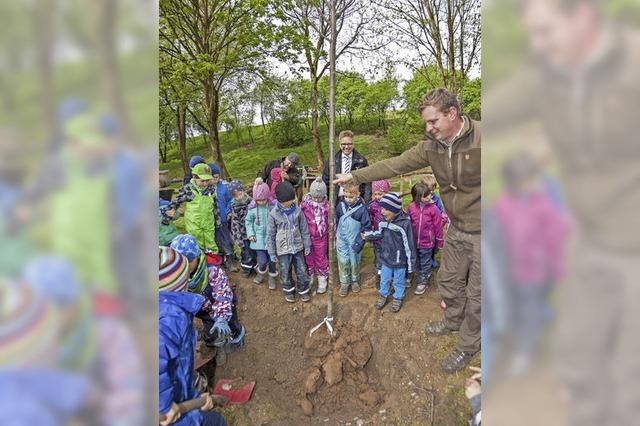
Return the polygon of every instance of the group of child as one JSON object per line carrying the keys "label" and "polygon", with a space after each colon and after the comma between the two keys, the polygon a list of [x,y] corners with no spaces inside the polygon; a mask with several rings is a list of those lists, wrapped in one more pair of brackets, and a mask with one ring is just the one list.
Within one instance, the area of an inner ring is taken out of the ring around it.
{"label": "group of child", "polygon": [[[255,271],[254,283],[262,284],[268,273],[268,288],[275,291],[278,262],[282,288],[287,302],[296,302],[296,294],[301,301],[308,302],[311,296],[310,289],[317,276],[317,294],[326,292],[328,281],[329,203],[326,184],[319,177],[311,183],[309,192],[298,206],[296,190],[287,179],[270,188],[260,177],[255,180],[251,198],[238,180],[226,184],[221,181],[217,164],[208,165],[197,157],[191,169],[191,178],[172,201],[161,201],[160,244],[173,246],[178,233],[173,223],[180,204],[185,203],[184,220],[186,231],[200,250],[198,266],[194,267],[190,290],[201,291],[206,278],[203,260],[207,253],[220,253],[224,268],[233,271],[234,243],[240,250],[242,271],[247,278]],[[416,277],[415,295],[426,292],[432,269],[436,266],[435,254],[443,245],[443,232],[448,220],[436,191],[437,183],[432,174],[413,186],[411,193],[413,200],[405,213],[400,196],[390,191],[390,183],[385,180],[372,183],[372,200],[365,204],[356,185],[345,185],[336,205],[336,246],[340,284],[339,295],[343,297],[360,291],[360,275],[361,253],[366,241],[372,241],[380,282],[379,297],[374,307],[382,310],[390,294],[391,281],[394,288],[391,309],[394,313],[400,310],[407,285],[408,273]]]}

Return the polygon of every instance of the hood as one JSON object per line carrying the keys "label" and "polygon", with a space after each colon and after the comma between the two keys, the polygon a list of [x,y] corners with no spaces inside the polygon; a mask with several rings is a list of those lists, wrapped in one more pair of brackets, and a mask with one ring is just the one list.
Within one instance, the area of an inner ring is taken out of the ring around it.
{"label": "hood", "polygon": [[176,306],[194,315],[200,310],[205,300],[203,296],[196,294],[185,292],[171,292],[161,291],[159,294],[159,302],[158,313],[160,318],[172,306]]}

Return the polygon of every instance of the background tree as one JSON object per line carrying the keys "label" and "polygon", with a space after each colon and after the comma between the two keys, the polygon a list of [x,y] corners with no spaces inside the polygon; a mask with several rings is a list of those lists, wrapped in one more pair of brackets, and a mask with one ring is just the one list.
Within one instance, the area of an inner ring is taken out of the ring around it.
{"label": "background tree", "polygon": [[272,27],[268,23],[268,3],[264,0],[191,0],[187,2],[168,0],[160,0],[160,54],[170,57],[184,65],[185,78],[199,82],[203,96],[203,106],[206,113],[206,124],[209,130],[209,143],[214,161],[220,165],[222,178],[229,178],[220,148],[219,129],[219,120],[221,113],[221,96],[229,79],[238,74],[255,72],[263,63],[264,49],[270,47],[273,39]]}

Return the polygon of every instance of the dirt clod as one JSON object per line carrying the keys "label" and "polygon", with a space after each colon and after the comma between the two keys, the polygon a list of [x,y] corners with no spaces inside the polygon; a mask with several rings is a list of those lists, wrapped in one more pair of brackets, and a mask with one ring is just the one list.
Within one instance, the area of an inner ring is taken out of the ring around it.
{"label": "dirt clod", "polygon": [[359,395],[359,398],[366,406],[371,407],[375,406],[378,403],[379,399],[379,394],[373,390],[371,389],[370,389],[365,392]]}
{"label": "dirt clod", "polygon": [[342,373],[342,360],[339,354],[331,354],[323,364],[324,378],[328,385],[334,385],[342,381],[343,376]]}
{"label": "dirt clod", "polygon": [[304,387],[307,394],[311,394],[315,393],[320,385],[322,384],[323,380],[321,371],[317,368],[313,368],[310,372],[305,381]]}
{"label": "dirt clod", "polygon": [[313,403],[306,398],[305,398],[298,400],[298,404],[301,408],[303,412],[306,416],[313,416],[314,412],[314,408]]}

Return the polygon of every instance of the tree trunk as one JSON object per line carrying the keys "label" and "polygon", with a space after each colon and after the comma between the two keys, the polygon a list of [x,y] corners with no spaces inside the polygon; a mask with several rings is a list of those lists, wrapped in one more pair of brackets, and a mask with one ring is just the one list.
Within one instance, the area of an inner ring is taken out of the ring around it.
{"label": "tree trunk", "polygon": [[117,0],[100,0],[97,4],[97,21],[99,30],[98,37],[98,43],[99,58],[101,58],[101,64],[100,69],[103,93],[109,104],[111,111],[117,119],[122,129],[124,138],[129,141],[135,141],[136,139],[126,109],[118,66],[117,56],[115,50],[117,42],[115,35],[116,15]]}
{"label": "tree trunk", "polygon": [[182,104],[179,104],[177,117],[178,121],[178,130],[179,148],[179,152],[184,173],[186,174],[189,170],[189,165],[187,157],[186,148],[186,106]]}
{"label": "tree trunk", "polygon": [[52,141],[56,142],[59,140],[60,128],[56,113],[56,103],[53,88],[52,56],[53,30],[53,2],[48,0],[43,2],[36,7],[37,51],[38,67],[40,71],[41,83],[41,97],[44,110],[44,121],[46,125],[46,130]]}
{"label": "tree trunk", "polygon": [[220,168],[220,177],[227,180],[229,175],[223,160],[220,148],[220,142],[218,129],[219,107],[219,98],[218,93],[213,86],[212,83],[205,95],[205,100],[206,102],[209,131],[209,143],[212,153],[213,160]]}
{"label": "tree trunk", "polygon": [[249,137],[251,145],[253,145],[255,143],[251,130],[252,125],[249,125],[248,127],[247,125]]}
{"label": "tree trunk", "polygon": [[311,72],[311,77],[311,129],[313,141],[315,148],[317,161],[320,168],[322,169],[324,165],[324,157],[319,134],[318,123],[318,81],[316,76],[315,78],[315,72]]}
{"label": "tree trunk", "polygon": [[220,168],[220,177],[226,180],[229,176],[220,149],[220,142],[218,130],[219,108],[219,94],[211,77],[203,81],[202,82],[204,90],[204,107],[206,114],[209,131],[208,138],[213,160]]}

